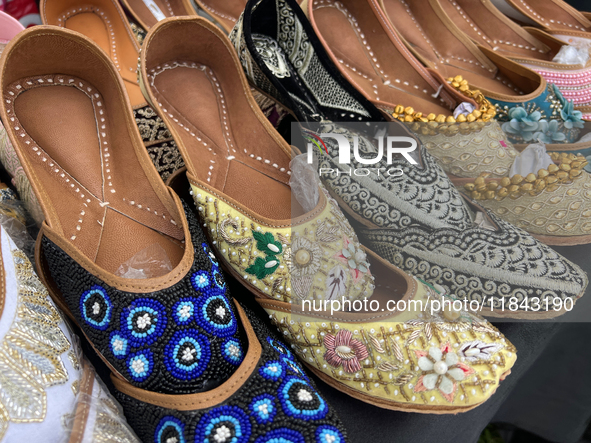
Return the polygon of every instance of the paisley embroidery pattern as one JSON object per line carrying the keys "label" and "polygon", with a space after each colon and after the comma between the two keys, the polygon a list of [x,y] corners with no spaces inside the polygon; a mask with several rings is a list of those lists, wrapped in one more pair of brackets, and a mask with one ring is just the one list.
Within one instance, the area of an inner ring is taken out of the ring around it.
{"label": "paisley embroidery pattern", "polygon": [[2,393],[0,397],[0,439],[5,434],[11,421],[22,423],[43,421],[47,412],[47,401],[45,389],[56,384],[62,384],[68,381],[69,377],[61,355],[71,348],[71,344],[59,326],[63,321],[56,308],[50,303],[47,291],[35,274],[31,264],[22,251],[15,248],[12,252],[17,284],[17,294],[10,294],[18,298],[16,316],[9,330],[0,344],[0,389]]}
{"label": "paisley embroidery pattern", "polygon": [[500,307],[503,299],[515,296],[520,302],[526,298],[539,297],[542,303],[547,298],[551,306],[553,298],[578,298],[588,283],[586,275],[580,268],[528,234],[488,212],[488,215],[499,229],[492,231],[473,227],[464,231],[436,230],[428,233],[418,228],[410,228],[402,232],[393,229],[361,230],[360,234],[371,248],[388,261],[416,277],[438,284],[461,299],[475,300],[487,307]]}

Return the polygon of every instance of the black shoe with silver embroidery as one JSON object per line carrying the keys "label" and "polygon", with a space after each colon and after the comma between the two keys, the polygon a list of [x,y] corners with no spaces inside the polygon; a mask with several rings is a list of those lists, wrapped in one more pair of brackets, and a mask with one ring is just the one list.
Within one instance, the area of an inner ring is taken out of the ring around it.
{"label": "black shoe with silver embroidery", "polygon": [[279,101],[293,112],[299,121],[315,121],[326,120],[346,122],[384,121],[384,116],[343,77],[330,59],[300,7],[295,0],[250,0],[230,35],[247,76],[256,86]]}

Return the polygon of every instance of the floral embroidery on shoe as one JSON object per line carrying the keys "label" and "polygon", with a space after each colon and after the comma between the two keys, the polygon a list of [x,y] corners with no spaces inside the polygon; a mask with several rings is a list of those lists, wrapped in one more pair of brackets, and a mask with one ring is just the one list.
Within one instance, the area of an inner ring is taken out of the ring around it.
{"label": "floral embroidery on shoe", "polygon": [[523,107],[513,107],[508,112],[509,122],[504,123],[502,126],[503,131],[509,134],[519,136],[525,141],[529,141],[534,140],[535,134],[539,129],[539,123],[543,115],[538,111],[534,111],[530,113]]}
{"label": "floral embroidery on shoe", "polygon": [[367,358],[369,355],[368,351],[364,344],[359,340],[352,338],[353,334],[349,331],[344,329],[339,331],[336,335],[326,334],[324,338],[324,344],[327,350],[324,356],[325,361],[333,367],[338,367],[342,365],[345,372],[350,373],[355,373],[361,369],[361,361]]}
{"label": "floral embroidery on shoe", "polygon": [[548,144],[566,141],[566,135],[562,132],[560,130],[558,122],[554,120],[548,123],[544,119],[538,123],[538,131],[534,135],[534,139],[541,142]]}
{"label": "floral embroidery on shoe", "polygon": [[264,233],[253,230],[253,236],[256,242],[256,246],[258,250],[266,254],[265,258],[257,257],[254,263],[244,270],[253,276],[254,274],[257,278],[262,279],[269,275],[274,273],[279,265],[279,260],[276,255],[281,254],[283,250],[281,243],[275,240],[272,234],[268,232]]}
{"label": "floral embroidery on shoe", "polygon": [[451,352],[451,347],[449,343],[445,343],[441,348],[431,347],[428,352],[421,350],[414,350],[418,360],[418,366],[423,372],[414,388],[414,392],[421,392],[436,389],[438,389],[446,400],[452,403],[457,389],[457,382],[464,380],[466,376],[476,372],[469,366],[460,362],[458,356],[455,352]]}
{"label": "floral embroidery on shoe", "polygon": [[561,105],[560,114],[561,117],[564,122],[564,126],[568,129],[577,128],[584,128],[583,115],[582,111],[574,110],[574,101],[565,99],[560,91],[556,85],[551,84],[554,94]]}
{"label": "floral embroidery on shoe", "polygon": [[361,249],[356,247],[354,243],[349,239],[345,237],[344,242],[345,247],[342,250],[336,257],[339,261],[348,266],[353,277],[354,282],[358,282],[365,274],[369,272],[369,266],[365,252]]}

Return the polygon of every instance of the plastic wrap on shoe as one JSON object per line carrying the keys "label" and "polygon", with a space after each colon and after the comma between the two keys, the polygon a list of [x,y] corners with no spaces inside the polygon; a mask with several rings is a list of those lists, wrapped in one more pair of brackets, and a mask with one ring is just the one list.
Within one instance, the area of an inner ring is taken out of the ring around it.
{"label": "plastic wrap on shoe", "polygon": [[541,142],[529,145],[518,155],[517,155],[509,172],[509,176],[511,177],[517,174],[521,175],[522,177],[526,177],[529,173],[537,174],[540,169],[547,169],[549,165],[554,163],[551,157],[547,153],[545,144]]}
{"label": "plastic wrap on shoe", "polygon": [[[292,174],[289,183],[292,191],[292,195],[302,207],[305,212],[312,211],[318,203],[319,197],[319,189],[320,181],[317,172],[317,164],[313,167],[307,163],[307,154],[301,154],[292,159],[290,163],[290,167]],[[315,163],[318,163],[315,158]]]}
{"label": "plastic wrap on shoe", "polygon": [[159,277],[172,271],[173,267],[165,250],[158,244],[153,244],[140,251],[119,266],[115,275],[130,279],[143,279]]}
{"label": "plastic wrap on shoe", "polygon": [[577,65],[586,66],[589,59],[589,44],[585,44],[579,41],[576,45],[566,45],[562,46],[558,53],[554,57],[552,61],[562,64],[569,65]]}

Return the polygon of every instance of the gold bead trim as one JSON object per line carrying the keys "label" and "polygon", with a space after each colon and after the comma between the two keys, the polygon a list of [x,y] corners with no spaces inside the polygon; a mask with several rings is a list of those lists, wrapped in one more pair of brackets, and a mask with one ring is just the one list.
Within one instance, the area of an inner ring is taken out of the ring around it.
{"label": "gold bead trim", "polygon": [[553,152],[549,154],[553,160],[560,163],[549,165],[547,169],[540,169],[537,174],[530,173],[525,178],[518,174],[511,177],[505,177],[500,180],[486,181],[489,174],[484,173],[477,177],[473,183],[469,183],[464,186],[474,200],[502,200],[507,197],[516,199],[525,194],[535,196],[544,191],[553,192],[558,189],[560,184],[568,184],[579,177],[586,171],[582,170],[588,163],[584,157],[580,155]]}
{"label": "gold bead trim", "polygon": [[415,112],[414,108],[401,105],[396,106],[392,115],[396,119],[400,121],[409,123],[413,122],[443,124],[483,122],[487,122],[496,116],[496,109],[485,97],[479,90],[469,90],[468,82],[459,75],[455,77],[447,79],[448,83],[467,97],[473,99],[479,105],[479,109],[473,111],[467,115],[460,114],[457,119],[450,115],[447,116],[442,114],[437,115],[433,113],[427,114],[420,112]]}

